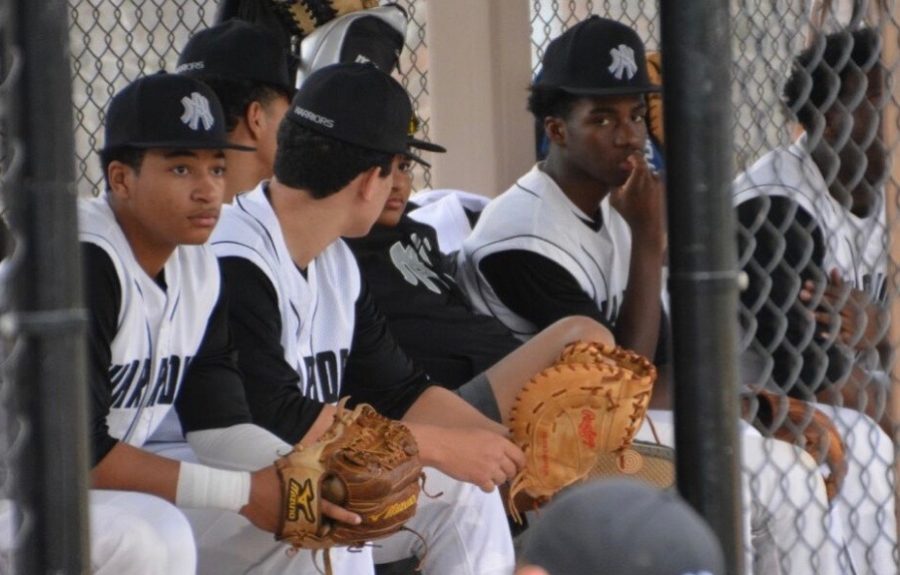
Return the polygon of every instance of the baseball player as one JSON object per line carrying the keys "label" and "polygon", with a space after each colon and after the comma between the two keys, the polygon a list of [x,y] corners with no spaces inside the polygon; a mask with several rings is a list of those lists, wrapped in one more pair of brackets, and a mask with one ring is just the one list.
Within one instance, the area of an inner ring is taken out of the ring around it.
{"label": "baseball player", "polygon": [[[478,386],[472,380],[482,375],[490,384],[497,401],[471,400],[473,404],[494,420],[505,420],[511,401],[524,383],[535,373],[549,366],[569,342],[580,340],[614,343],[609,330],[591,318],[572,316],[558,320],[524,344],[494,317],[474,313],[456,283],[451,269],[452,259],[439,250],[435,229],[412,219],[407,214],[412,186],[410,170],[412,160],[404,155],[394,173],[391,193],[375,225],[367,236],[346,239],[378,304],[400,345],[426,372],[442,385],[452,389],[462,388],[463,396],[468,399],[470,391]],[[421,333],[432,333],[432,337],[422,338]]]}
{"label": "baseball player", "polygon": [[400,350],[376,309],[354,259],[341,237],[366,234],[381,211],[391,190],[392,172],[408,145],[408,125],[413,112],[408,96],[398,83],[372,65],[352,63],[329,66],[309,76],[298,91],[280,127],[273,179],[236,198],[235,204],[225,211],[211,241],[222,266],[240,367],[246,375],[246,392],[254,420],[289,442],[319,434],[339,396],[372,403],[382,414],[407,422],[418,440],[423,463],[428,464],[426,487],[444,494],[438,499],[421,498],[416,517],[408,524],[421,538],[404,532],[387,538],[373,552],[378,563],[415,555],[423,557],[425,573],[509,573],[513,566],[512,545],[503,507],[494,487],[513,477],[525,460],[521,451],[505,438],[506,430],[488,419],[452,393],[431,383]]}
{"label": "baseball player", "polygon": [[[369,237],[374,239],[371,251],[361,248],[356,251],[380,309],[387,310],[392,331],[405,351],[442,385],[455,389],[472,380],[460,393],[474,406],[496,421],[502,421],[522,383],[552,362],[567,343],[577,340],[612,342],[612,336],[606,328],[589,318],[569,317],[554,323],[506,361],[499,362],[521,344],[496,319],[472,313],[446,267],[449,263],[437,252],[433,230],[404,217],[401,221],[426,238],[424,246],[419,244],[418,236],[411,235],[409,241],[416,243],[416,250],[399,245],[390,248],[392,255],[403,249],[412,259],[399,259],[396,267],[381,248],[375,229],[365,238],[347,239],[351,249],[368,245]],[[268,120],[253,120],[253,113],[264,106],[264,102],[252,99],[253,94],[264,94],[283,77],[278,75],[284,66],[284,53],[275,48],[267,30],[237,21],[229,21],[198,33],[187,43],[179,58],[179,71],[208,83],[225,104],[227,124],[231,143],[255,146],[256,152],[234,152],[241,157],[230,163],[225,186],[237,189],[231,182],[245,183],[272,176],[273,158],[266,150],[275,149],[275,131],[251,126],[270,125]],[[412,190],[408,168],[411,158],[402,155],[399,169],[394,171],[391,192],[379,220],[384,233],[402,238],[407,230],[404,225],[394,234],[388,226],[395,225]],[[414,277],[417,270],[427,276],[429,265],[441,278],[437,282],[409,283],[406,278]],[[413,148],[442,152],[442,147],[409,137],[408,144]],[[401,316],[409,319],[411,325],[393,322],[396,316],[390,312],[398,307],[408,308]],[[243,59],[236,54],[254,47],[254,60]],[[420,344],[422,329],[435,334],[429,343]],[[279,103],[271,108],[276,113],[287,108]],[[391,294],[394,288],[401,290],[399,295]],[[384,268],[383,275],[371,275]]]}
{"label": "baseball player", "polygon": [[[593,17],[573,27],[549,44],[539,82],[532,86],[530,109],[543,122],[550,145],[547,158],[486,207],[459,254],[458,280],[477,310],[492,314],[525,339],[556,318],[573,312],[590,316],[609,325],[619,343],[652,356],[660,338],[660,289],[666,237],[662,225],[662,185],[643,159],[646,131],[644,94],[657,89],[647,78],[643,44],[632,29],[609,20]],[[825,533],[827,504],[815,461],[800,450],[786,443],[765,439],[746,425],[742,431],[742,456],[745,467],[759,472],[744,478],[746,562],[749,572],[765,572],[763,559],[776,553],[785,559],[789,573],[808,573],[811,565],[818,565],[817,572],[831,572],[838,565],[836,550]],[[672,413],[655,409],[648,414],[663,444],[674,446]],[[802,537],[814,545],[795,545],[797,521],[806,526]],[[646,425],[637,438],[653,442],[654,436]],[[654,394],[665,389],[665,383],[657,385]]]}
{"label": "baseball player", "polygon": [[741,295],[745,309],[757,310],[749,359],[771,363],[770,375],[756,374],[756,382],[818,404],[835,422],[847,446],[848,473],[834,508],[840,513],[856,573],[896,573],[897,534],[894,513],[893,446],[891,440],[866,413],[877,420],[884,415],[884,400],[889,379],[882,363],[887,344],[884,300],[887,250],[882,187],[886,172],[886,153],[877,133],[884,82],[877,31],[865,29],[835,33],[819,39],[797,57],[783,93],[787,104],[804,130],[792,145],[769,152],[735,180],[733,197],[742,230],[738,237],[750,285]]}
{"label": "baseball player", "polygon": [[[92,566],[97,573],[270,572],[270,558],[284,556],[287,548],[272,539],[280,517],[281,486],[272,462],[291,446],[251,422],[239,374],[233,360],[217,260],[206,242],[219,217],[224,189],[225,149],[238,149],[226,140],[221,107],[212,92],[198,80],[162,73],[136,80],[114,96],[106,115],[106,142],[100,156],[106,173],[107,194],[79,205],[80,232],[87,278],[86,292],[90,317],[90,436],[92,444]],[[208,464],[168,459],[148,451],[151,441],[174,414],[198,459]],[[371,556],[367,552],[335,554],[343,573],[372,573]],[[195,538],[184,516],[193,509],[209,518],[226,518],[235,528],[227,532],[217,528],[197,530]],[[302,551],[291,556],[291,566],[298,572],[315,573],[311,554]],[[332,505],[329,513],[337,520],[359,522],[358,518]],[[210,570],[208,558],[227,556],[229,561]]]}
{"label": "baseball player", "polygon": [[233,19],[198,32],[189,39],[179,56],[175,72],[202,80],[215,92],[223,106],[229,142],[254,148],[251,152],[226,151],[228,174],[226,181],[226,203],[230,203],[237,193],[253,189],[262,180],[271,176],[271,167],[274,163],[277,128],[288,107],[294,91],[289,73],[288,56],[270,30],[242,20]]}

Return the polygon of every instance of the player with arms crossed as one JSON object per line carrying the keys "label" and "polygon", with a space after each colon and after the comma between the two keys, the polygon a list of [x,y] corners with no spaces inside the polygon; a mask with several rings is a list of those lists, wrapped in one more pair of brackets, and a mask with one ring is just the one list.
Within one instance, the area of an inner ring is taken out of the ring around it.
{"label": "player with arms crossed", "polygon": [[[847,475],[834,507],[842,521],[852,560],[859,573],[896,573],[897,529],[894,515],[893,442],[875,421],[891,426],[884,404],[890,379],[884,367],[891,354],[887,334],[885,291],[887,253],[883,184],[887,171],[887,154],[878,135],[885,82],[878,35],[872,28],[823,35],[797,56],[783,91],[785,102],[803,129],[793,144],[769,152],[736,179],[733,190],[737,216],[741,225],[738,241],[749,282],[741,297],[745,309],[755,310],[753,339],[745,358],[747,382],[812,403],[834,421],[847,447]],[[770,362],[769,370],[751,369]]]}

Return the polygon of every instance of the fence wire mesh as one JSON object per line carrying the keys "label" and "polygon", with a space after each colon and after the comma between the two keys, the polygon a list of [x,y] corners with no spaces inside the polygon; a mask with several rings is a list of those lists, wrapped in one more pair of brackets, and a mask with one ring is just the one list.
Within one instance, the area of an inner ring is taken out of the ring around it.
{"label": "fence wire mesh", "polygon": [[[889,171],[897,150],[897,87],[891,80],[897,71],[897,20],[893,2],[795,2],[777,1],[732,1],[734,158],[739,175],[734,194],[738,224],[739,263],[748,282],[741,295],[741,384],[746,424],[742,427],[746,564],[754,573],[898,573],[895,465],[897,458],[897,393],[891,318],[898,286],[890,237],[896,225],[898,180]],[[641,34],[650,52],[661,46],[655,2],[533,1],[532,6],[532,60],[535,74],[549,40],[592,13],[628,23]]]}
{"label": "fence wire mesh", "polygon": [[[897,41],[899,25],[894,2],[822,2],[806,0],[732,0],[734,156],[740,179],[735,196],[739,224],[738,259],[748,281],[740,305],[742,377],[748,423],[742,429],[746,554],[753,573],[898,573],[895,464],[897,459],[898,383],[893,349],[897,342],[897,254],[898,172],[892,164],[898,151]],[[102,146],[103,112],[113,94],[138,76],[173,67],[180,48],[194,32],[213,23],[217,2],[202,0],[69,0],[78,189],[81,196],[99,193],[103,181],[95,151]],[[548,41],[592,13],[633,25],[652,51],[660,47],[657,5],[653,1],[531,1],[532,59],[535,73]],[[429,140],[430,99],[426,0],[399,0],[411,18],[399,70],[422,123],[420,135]],[[0,442],[0,499],[5,495],[13,452],[27,424],[17,421],[3,377],[0,384]],[[0,136],[4,180],[15,167],[15,143]],[[15,268],[7,259],[0,282],[0,328],[6,315],[2,295]],[[0,96],[8,90],[11,57],[6,53],[0,81]],[[14,342],[1,330],[5,373]],[[430,173],[417,166],[417,187],[430,186]],[[8,110],[0,97],[0,129]],[[788,106],[784,97],[788,77],[792,79]],[[850,29],[871,32],[826,36]],[[796,113],[808,129],[802,139]],[[843,447],[844,465],[836,455],[838,441]],[[800,68],[794,60],[805,49]],[[5,35],[0,11],[0,41]]]}
{"label": "fence wire mesh", "polygon": [[[135,78],[161,70],[174,70],[180,50],[192,34],[213,24],[216,16],[218,2],[206,0],[156,0],[141,2],[114,0],[70,0],[70,38],[73,62],[73,89],[79,194],[96,194],[101,190],[103,179],[95,152],[102,146],[102,129],[105,109],[111,96]],[[397,3],[407,11],[409,19],[405,48],[401,54],[400,69],[401,81],[410,94],[416,113],[421,118],[420,137],[429,141],[430,106],[427,80],[428,58],[424,0],[402,0]],[[416,163],[413,169],[414,181],[417,188],[431,186],[430,171]]]}

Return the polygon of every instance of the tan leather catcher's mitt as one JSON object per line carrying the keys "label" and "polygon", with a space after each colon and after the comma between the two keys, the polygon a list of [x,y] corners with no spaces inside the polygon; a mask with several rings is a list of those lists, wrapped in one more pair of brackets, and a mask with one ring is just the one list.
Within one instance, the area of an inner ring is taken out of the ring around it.
{"label": "tan leather catcher's mitt", "polygon": [[[308,549],[325,549],[335,546],[358,546],[398,531],[415,513],[422,475],[417,445],[410,431],[404,425],[379,415],[369,404],[361,404],[351,411],[344,408],[346,397],[339,404],[331,426],[316,443],[307,447],[298,445],[288,454],[275,462],[283,490],[283,511],[277,539]],[[358,526],[335,522],[320,512],[323,498],[360,515],[362,522]]]}
{"label": "tan leather catcher's mitt", "polygon": [[655,367],[647,360],[630,351],[601,344],[578,342],[567,347],[556,364],[538,374],[522,389],[513,406],[510,419],[512,439],[526,454],[526,466],[511,482],[507,506],[515,520],[521,520],[514,501],[517,494],[523,492],[539,503],[547,500],[561,489],[585,478],[595,466],[600,453],[613,453],[618,456],[617,463],[619,470],[626,473],[640,468],[640,456],[628,448],[644,419],[656,374]]}

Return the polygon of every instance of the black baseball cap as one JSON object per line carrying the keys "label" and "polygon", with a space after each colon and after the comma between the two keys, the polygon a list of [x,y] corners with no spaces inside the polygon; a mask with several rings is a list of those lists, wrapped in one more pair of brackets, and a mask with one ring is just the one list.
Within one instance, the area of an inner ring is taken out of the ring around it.
{"label": "black baseball cap", "polygon": [[725,575],[723,550],[716,536],[705,520],[672,490],[660,490],[644,482],[632,479],[602,479],[576,485],[562,492],[543,509],[524,534],[520,555],[523,563],[541,566],[554,575],[580,574],[653,575]]}
{"label": "black baseball cap", "polygon": [[571,94],[582,96],[607,96],[655,92],[660,91],[660,86],[653,84],[648,77],[644,44],[634,30],[624,24],[594,15],[580,22],[549,43],[544,55],[540,78],[535,82],[535,86],[560,89]]}
{"label": "black baseball cap", "polygon": [[184,76],[162,72],[135,80],[115,95],[108,106],[105,124],[105,151],[126,147],[145,149],[152,148],[177,149],[231,149],[251,151],[255,148],[231,144],[228,140],[222,107],[212,90],[198,80]]}
{"label": "black baseball cap", "polygon": [[291,95],[294,91],[289,72],[288,56],[277,39],[269,30],[242,20],[232,19],[195,33],[185,45],[177,62],[176,73],[196,77],[213,75],[239,80],[246,80],[273,86]]}
{"label": "black baseball cap", "polygon": [[338,63],[320,68],[306,78],[296,94],[286,115],[286,119],[320,134],[368,149],[386,153],[406,155],[416,161],[424,163],[422,159],[408,151],[410,146],[426,149],[424,143],[433,149],[440,147],[411,138],[410,129],[414,112],[408,94],[396,80],[373,65],[364,63]]}

